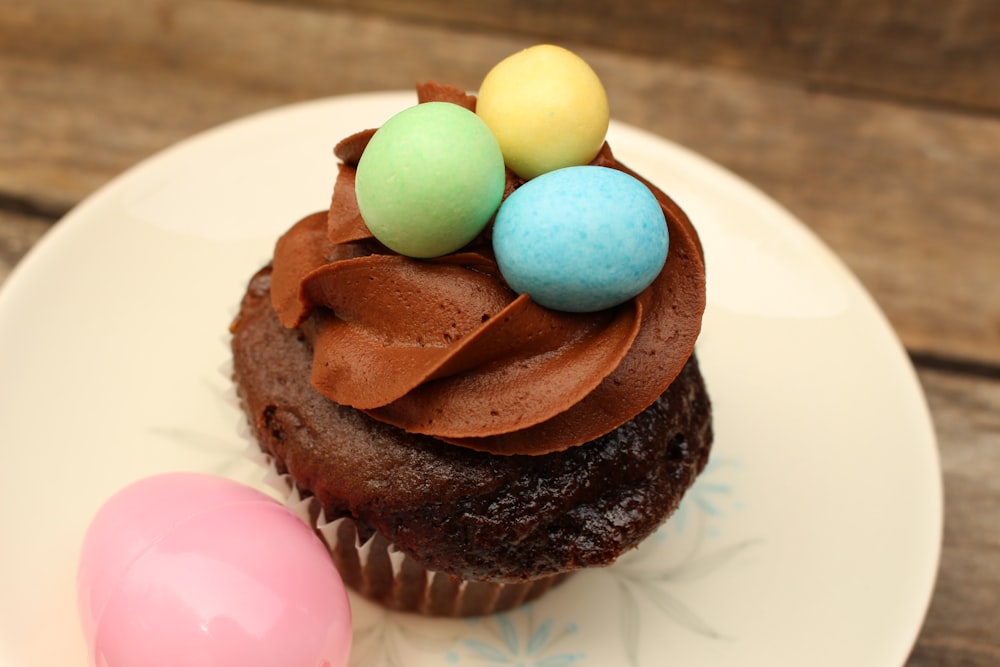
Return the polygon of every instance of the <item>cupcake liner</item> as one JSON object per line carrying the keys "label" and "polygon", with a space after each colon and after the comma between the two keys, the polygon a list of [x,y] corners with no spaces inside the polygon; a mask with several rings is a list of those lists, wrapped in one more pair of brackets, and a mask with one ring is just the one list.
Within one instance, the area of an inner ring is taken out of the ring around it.
{"label": "cupcake liner", "polygon": [[[246,441],[244,456],[263,468],[263,482],[274,490],[279,499],[308,525],[312,526],[327,548],[345,584],[361,595],[393,610],[412,612],[429,616],[460,617],[481,616],[510,610],[537,598],[570,576],[572,571],[522,582],[511,583],[464,580],[445,573],[426,569],[376,531],[369,537],[362,539],[356,522],[349,517],[327,518],[319,502],[312,495],[301,490],[290,475],[279,471],[272,456],[262,450],[251,426],[244,415],[242,403],[234,386],[232,391],[226,393],[225,398],[239,409],[241,417],[235,430],[238,437]],[[225,364],[219,371],[232,379],[232,364]]]}
{"label": "cupcake liner", "polygon": [[346,584],[362,595],[394,610],[416,612],[424,615],[457,617],[483,615],[509,610],[536,598],[567,577],[567,573],[521,583],[499,583],[462,580],[443,573],[426,569],[393,545],[377,532],[364,541],[360,540],[355,522],[348,518],[340,518],[331,522],[318,524],[318,530]]}
{"label": "cupcake liner", "polygon": [[391,543],[377,531],[363,539],[359,533],[358,524],[348,516],[328,520],[319,502],[309,494],[303,493],[288,474],[279,472],[272,458],[261,452],[254,442],[248,456],[266,465],[264,481],[278,492],[287,506],[314,529],[327,548],[345,584],[359,594],[392,610],[412,612],[428,616],[459,617],[480,616],[510,610],[537,598],[572,574],[567,572],[524,582],[510,583],[463,580],[448,574],[427,569]]}

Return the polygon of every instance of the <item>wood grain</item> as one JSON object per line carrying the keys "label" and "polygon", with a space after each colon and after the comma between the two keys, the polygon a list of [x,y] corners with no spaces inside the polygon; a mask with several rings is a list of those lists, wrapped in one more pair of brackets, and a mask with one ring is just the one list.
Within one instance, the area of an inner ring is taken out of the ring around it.
{"label": "wood grain", "polygon": [[484,32],[498,31],[649,56],[694,65],[711,65],[783,79],[817,88],[834,88],[920,102],[994,111],[1000,110],[1000,86],[996,85],[1000,64],[1000,5],[992,0],[959,0],[945,3],[932,0],[762,0],[750,3],[696,0],[576,1],[495,0],[477,3],[454,0],[411,2],[404,0],[297,0],[302,4],[384,15]]}
{"label": "wood grain", "polygon": [[51,221],[47,219],[0,210],[0,285],[5,281],[14,267],[24,256],[47,232],[51,227]]}
{"label": "wood grain", "polygon": [[976,667],[1000,664],[1000,589],[1000,529],[997,522],[1000,505],[1000,382],[932,371],[922,371],[920,375],[936,425],[939,440],[945,491],[946,520],[939,579],[923,630],[907,667],[969,666]]}
{"label": "wood grain", "polygon": [[[1000,121],[991,117],[905,107],[895,103],[834,95],[715,69],[699,69],[603,50],[582,50],[605,80],[616,117],[679,142],[723,164],[774,196],[830,244],[871,290],[910,350],[1000,365],[1000,286],[991,268],[1000,252],[996,213],[1000,198],[987,174],[1000,172]],[[142,12],[125,0],[105,0],[84,4],[38,0],[16,12],[0,12],[0,29],[7,36],[0,65],[0,88],[9,104],[0,105],[0,193],[14,193],[39,211],[63,211],[114,175],[153,152],[202,129],[260,109],[312,97],[384,88],[409,88],[415,80],[432,77],[474,89],[493,62],[530,42],[512,37],[458,34],[437,26],[397,23],[378,17],[361,20],[347,13],[229,2],[186,3],[145,0]]]}

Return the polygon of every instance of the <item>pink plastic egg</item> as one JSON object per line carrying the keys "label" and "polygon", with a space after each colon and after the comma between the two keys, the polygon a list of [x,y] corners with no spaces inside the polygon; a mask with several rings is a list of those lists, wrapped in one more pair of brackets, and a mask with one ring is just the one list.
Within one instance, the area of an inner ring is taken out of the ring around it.
{"label": "pink plastic egg", "polygon": [[274,667],[342,667],[347,664],[351,643],[351,614],[344,586],[325,548],[314,532],[288,509],[254,489],[214,476],[173,472],[144,479],[118,492],[98,511],[85,537],[78,573],[78,588],[80,615],[92,662],[98,667]]}

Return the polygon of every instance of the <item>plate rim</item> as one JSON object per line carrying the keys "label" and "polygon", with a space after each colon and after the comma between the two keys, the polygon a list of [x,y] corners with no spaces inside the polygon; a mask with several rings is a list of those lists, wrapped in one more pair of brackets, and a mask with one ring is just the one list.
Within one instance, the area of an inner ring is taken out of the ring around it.
{"label": "plate rim", "polygon": [[[408,98],[412,102],[413,92],[399,90],[348,94],[314,99],[263,110],[228,121],[185,138],[139,161],[102,185],[68,211],[18,263],[0,288],[0,341],[5,337],[5,326],[18,307],[18,300],[30,289],[37,273],[47,270],[46,264],[77,236],[86,233],[92,211],[98,210],[137,174],[196,146],[212,141],[214,137],[231,132],[237,133],[256,123],[275,122],[310,108],[334,105],[373,104],[404,105]],[[902,343],[882,309],[854,273],[811,228],[762,190],[736,173],[689,148],[639,127],[613,119],[609,135],[625,133],[663,148],[734,184],[769,206],[781,211],[798,226],[798,232],[810,237],[814,246],[840,267],[840,273],[853,284],[853,288],[867,303],[868,313],[880,319],[880,326],[891,335],[908,376],[907,380],[915,389],[920,399],[919,416],[931,444],[924,453],[932,473],[925,481],[932,504],[935,537],[927,554],[932,572],[925,583],[923,608],[919,610],[919,622],[913,623],[911,636],[905,640],[907,648],[902,658],[904,662],[915,644],[921,630],[936,587],[943,543],[944,505],[944,489],[939,445],[931,413],[923,387]]]}

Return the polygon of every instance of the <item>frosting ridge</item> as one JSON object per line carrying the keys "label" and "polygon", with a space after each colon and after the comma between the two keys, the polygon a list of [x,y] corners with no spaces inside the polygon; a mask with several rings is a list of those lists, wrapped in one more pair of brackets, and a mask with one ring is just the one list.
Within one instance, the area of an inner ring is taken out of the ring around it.
{"label": "frosting ridge", "polygon": [[[380,421],[465,447],[501,454],[543,454],[581,444],[609,432],[651,405],[680,372],[693,350],[705,304],[704,264],[700,245],[690,221],[671,199],[643,179],[662,207],[671,236],[665,267],[647,290],[620,306],[593,313],[569,313],[547,309],[512,291],[501,278],[489,241],[489,229],[462,250],[431,260],[407,258],[385,248],[371,236],[359,214],[354,194],[354,168],[373,130],[352,135],[338,146],[339,170],[330,209],[303,218],[278,241],[273,261],[272,302],[284,327],[298,327],[314,348],[311,381],[318,391],[337,403],[354,407]],[[593,163],[638,175],[616,161],[606,144]],[[507,195],[521,183],[508,172]]]}

